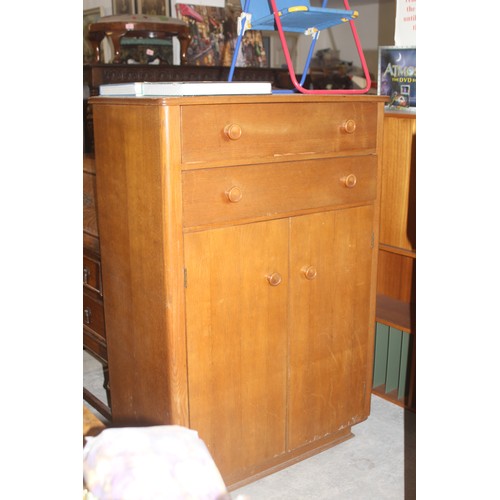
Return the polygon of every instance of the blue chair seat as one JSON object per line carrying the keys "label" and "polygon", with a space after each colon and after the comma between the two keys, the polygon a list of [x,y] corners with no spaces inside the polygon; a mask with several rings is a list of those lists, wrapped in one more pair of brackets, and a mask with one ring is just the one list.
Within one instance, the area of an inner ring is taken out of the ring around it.
{"label": "blue chair seat", "polygon": [[[319,31],[348,21],[353,20],[357,17],[357,12],[352,10],[348,11],[346,10],[306,7],[308,10],[298,10],[284,9],[280,11],[280,17],[283,29],[285,31],[302,33],[309,28],[315,28]],[[251,22],[251,29],[256,30],[275,30],[275,21],[274,14],[272,14],[256,19],[254,15]]]}

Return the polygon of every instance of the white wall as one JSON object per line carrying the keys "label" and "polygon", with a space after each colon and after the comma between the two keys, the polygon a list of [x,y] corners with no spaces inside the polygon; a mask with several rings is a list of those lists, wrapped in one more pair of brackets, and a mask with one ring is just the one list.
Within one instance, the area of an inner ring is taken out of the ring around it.
{"label": "white wall", "polygon": [[[377,78],[378,54],[378,46],[383,45],[393,45],[396,7],[396,0],[351,0],[349,4],[352,10],[358,10],[359,16],[355,22],[357,32],[369,70]],[[316,50],[328,48],[332,48],[339,51],[339,59],[346,61],[352,61],[354,65],[360,67],[358,53],[352,35],[350,25],[347,23],[322,31],[316,45]],[[310,45],[310,37],[301,36],[297,52],[296,71],[300,72],[299,68],[303,68]],[[326,6],[333,8],[345,8],[342,0],[330,0]],[[311,0],[311,5],[322,6],[322,0]]]}
{"label": "white wall", "polygon": [[112,0],[83,0],[83,10],[91,9],[93,8],[100,7],[102,6],[104,10],[103,15],[112,15]]}

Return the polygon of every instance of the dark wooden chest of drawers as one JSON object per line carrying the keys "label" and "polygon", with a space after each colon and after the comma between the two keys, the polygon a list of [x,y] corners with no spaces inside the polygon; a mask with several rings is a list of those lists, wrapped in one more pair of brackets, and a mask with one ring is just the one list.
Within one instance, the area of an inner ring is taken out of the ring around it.
{"label": "dark wooden chest of drawers", "polygon": [[110,419],[108,371],[108,360],[104,311],[99,239],[97,216],[96,196],[95,161],[92,156],[86,155],[83,161],[83,289],[83,346],[85,350],[102,364],[104,385],[107,392],[107,401],[103,401],[88,388],[84,387],[84,398],[106,416]]}

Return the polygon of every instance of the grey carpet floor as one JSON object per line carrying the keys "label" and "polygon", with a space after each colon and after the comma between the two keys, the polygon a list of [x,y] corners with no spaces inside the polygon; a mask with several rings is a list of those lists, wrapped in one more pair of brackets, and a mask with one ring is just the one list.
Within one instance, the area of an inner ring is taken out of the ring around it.
{"label": "grey carpet floor", "polygon": [[102,401],[107,404],[106,392],[104,388],[104,382],[102,364],[95,358],[83,350],[83,386]]}
{"label": "grey carpet floor", "polygon": [[319,454],[232,492],[232,499],[237,500],[409,500],[415,498],[413,474],[415,470],[414,443],[415,415],[377,396],[372,396],[371,415],[367,420],[353,427],[353,438]]}

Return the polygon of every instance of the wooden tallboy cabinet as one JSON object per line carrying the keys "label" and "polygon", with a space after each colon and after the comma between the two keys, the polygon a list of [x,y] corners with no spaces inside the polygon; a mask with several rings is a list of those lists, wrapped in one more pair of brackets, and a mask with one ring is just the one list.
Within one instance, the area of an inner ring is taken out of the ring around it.
{"label": "wooden tallboy cabinet", "polygon": [[272,95],[250,96],[155,98],[90,98],[93,107],[102,272],[113,423],[117,425],[177,424],[196,429],[207,445],[226,482],[231,489],[297,461],[351,437],[351,427],[369,416],[373,361],[380,183],[379,166],[384,99],[376,96],[326,96]]}

